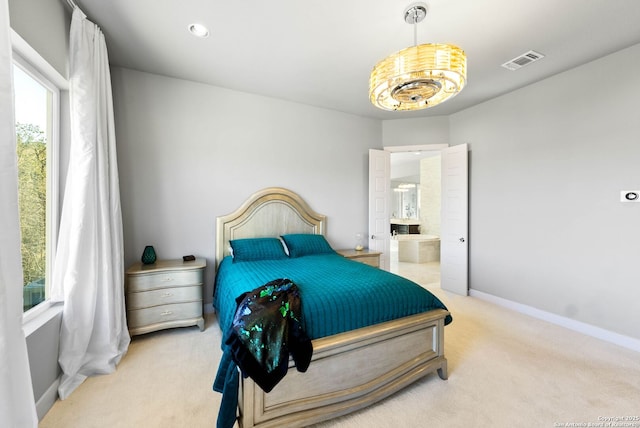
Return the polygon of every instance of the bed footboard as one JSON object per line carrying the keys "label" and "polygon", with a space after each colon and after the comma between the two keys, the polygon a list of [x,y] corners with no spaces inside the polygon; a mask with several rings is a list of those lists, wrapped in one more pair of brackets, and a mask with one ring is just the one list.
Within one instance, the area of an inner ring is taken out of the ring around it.
{"label": "bed footboard", "polygon": [[301,427],[346,414],[365,407],[390,395],[435,370],[442,379],[447,379],[447,363],[444,353],[444,319],[449,312],[439,309],[428,312],[320,339],[314,340],[314,352],[311,364],[306,374],[297,372],[291,360],[289,373],[268,395],[249,378],[242,380],[239,399],[240,418],[240,428]]}

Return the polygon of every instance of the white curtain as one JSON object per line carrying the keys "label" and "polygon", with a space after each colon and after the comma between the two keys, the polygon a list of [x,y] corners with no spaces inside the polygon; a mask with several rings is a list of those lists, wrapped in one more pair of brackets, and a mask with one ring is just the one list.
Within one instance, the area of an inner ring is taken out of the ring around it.
{"label": "white curtain", "polygon": [[68,397],[89,375],[112,373],[128,348],[130,337],[127,329],[124,296],[124,282],[122,228],[111,84],[106,44],[101,30],[76,7],[72,16],[70,36],[70,88],[71,136],[69,166],[64,197],[52,287],[52,299],[64,301],[60,343],[59,361],[63,374],[58,391],[61,399]]}
{"label": "white curtain", "polygon": [[18,181],[12,75],[12,55],[10,37],[9,12],[7,0],[0,0],[0,419],[1,426],[14,428],[37,427],[38,421],[34,399],[25,338],[22,328],[22,288],[23,282],[21,258],[21,244],[18,201]]}

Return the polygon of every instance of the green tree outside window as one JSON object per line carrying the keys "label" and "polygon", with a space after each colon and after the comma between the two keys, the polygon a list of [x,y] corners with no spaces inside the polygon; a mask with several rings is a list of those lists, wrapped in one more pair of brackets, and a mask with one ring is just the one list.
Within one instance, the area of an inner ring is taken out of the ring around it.
{"label": "green tree outside window", "polygon": [[41,302],[45,299],[44,282],[46,274],[46,179],[47,151],[45,134],[36,125],[16,123],[18,165],[19,203],[22,244],[21,248],[24,282],[24,306],[23,310],[27,310]]}

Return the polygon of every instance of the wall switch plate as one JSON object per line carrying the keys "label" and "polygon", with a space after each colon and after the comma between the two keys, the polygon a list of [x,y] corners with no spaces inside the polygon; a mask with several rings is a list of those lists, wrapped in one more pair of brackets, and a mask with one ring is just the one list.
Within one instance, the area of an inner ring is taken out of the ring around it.
{"label": "wall switch plate", "polygon": [[621,192],[621,202],[640,202],[640,190],[624,190],[622,191]]}

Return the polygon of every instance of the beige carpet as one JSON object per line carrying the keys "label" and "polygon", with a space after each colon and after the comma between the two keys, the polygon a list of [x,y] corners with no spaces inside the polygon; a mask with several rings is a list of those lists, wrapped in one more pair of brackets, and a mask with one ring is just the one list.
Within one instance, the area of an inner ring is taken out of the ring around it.
{"label": "beige carpet", "polygon": [[[403,274],[419,282],[440,297],[452,312],[455,321],[445,329],[445,352],[449,362],[449,379],[445,382],[433,374],[379,403],[361,411],[316,425],[316,427],[372,428],[403,427],[525,427],[606,426],[604,419],[625,416],[640,417],[640,354],[494,305],[474,298],[451,295],[440,290],[438,274],[404,270]],[[211,388],[220,354],[220,334],[215,316],[209,315],[204,333],[194,327],[168,330],[135,337],[115,374],[90,378],[64,401],[57,401],[40,424],[40,428],[165,427],[214,427],[220,398]],[[625,426],[640,427],[640,419]]]}

